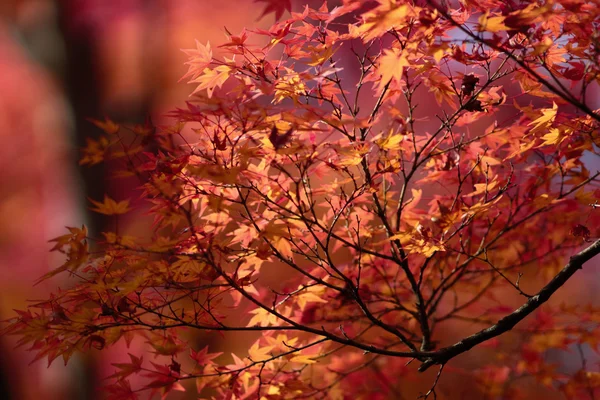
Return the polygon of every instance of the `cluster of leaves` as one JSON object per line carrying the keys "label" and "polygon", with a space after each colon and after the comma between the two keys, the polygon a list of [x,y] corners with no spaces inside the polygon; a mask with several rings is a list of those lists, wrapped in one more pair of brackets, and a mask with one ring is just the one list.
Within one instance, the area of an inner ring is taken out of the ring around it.
{"label": "cluster of leaves", "polygon": [[[266,30],[243,31],[215,49],[201,43],[189,51],[187,80],[197,86],[187,106],[171,112],[174,124],[157,128],[150,124],[122,127],[109,120],[94,122],[105,132],[99,140],[89,139],[80,163],[119,162],[121,176],[136,176],[141,184],[143,207],[155,220],[151,238],[134,238],[116,230],[92,238],[84,226],[56,239],[54,250],[65,253],[67,262],[43,278],[67,271],[75,283],[17,315],[4,332],[18,334],[40,357],[69,359],[74,352],[144,338],[155,357],[152,361],[131,353],[129,363],[119,363],[108,390],[112,399],[136,399],[142,390],[165,395],[192,380],[199,394],[235,399],[342,398],[401,398],[407,389],[400,383],[435,364],[441,367],[426,397],[434,394],[445,363],[481,343],[498,345],[496,356],[458,373],[470,373],[488,395],[516,399],[522,389],[513,381],[532,375],[539,384],[576,396],[600,389],[600,375],[584,368],[572,377],[557,372],[544,356],[548,350],[590,346],[597,351],[600,325],[596,309],[564,305],[547,306],[519,325],[600,250],[598,242],[562,263],[595,236],[598,173],[589,172],[581,158],[597,154],[600,116],[586,105],[586,92],[598,83],[600,39],[597,23],[600,7],[587,1],[569,0],[526,1],[470,0],[453,10],[443,2],[345,0],[339,7],[306,8]],[[246,354],[233,355],[233,362],[207,348],[196,351],[185,340],[197,332],[253,331],[262,333]],[[116,218],[130,210],[129,202],[104,198],[93,210]],[[455,338],[452,321],[467,321],[482,330]],[[511,347],[505,347],[494,338],[511,330]],[[131,386],[136,374],[148,380],[139,386]]]}

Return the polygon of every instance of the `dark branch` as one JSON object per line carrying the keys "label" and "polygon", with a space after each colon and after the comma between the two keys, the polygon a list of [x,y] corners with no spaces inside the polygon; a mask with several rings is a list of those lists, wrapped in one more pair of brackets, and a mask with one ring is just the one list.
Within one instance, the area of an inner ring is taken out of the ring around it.
{"label": "dark branch", "polygon": [[563,269],[545,286],[535,295],[530,298],[520,307],[510,314],[501,319],[494,325],[465,338],[451,346],[443,348],[435,352],[419,366],[419,371],[423,372],[435,364],[444,364],[449,360],[469,350],[479,344],[502,334],[510,330],[518,323],[544,303],[576,273],[588,261],[600,253],[600,239],[593,243],[593,244],[572,257]]}

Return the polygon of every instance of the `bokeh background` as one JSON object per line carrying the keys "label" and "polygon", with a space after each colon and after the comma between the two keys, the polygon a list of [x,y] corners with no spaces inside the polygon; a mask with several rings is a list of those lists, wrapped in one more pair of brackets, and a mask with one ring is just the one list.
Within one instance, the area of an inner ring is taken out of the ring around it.
{"label": "bokeh background", "polygon": [[[118,194],[133,189],[126,182],[110,180],[110,167],[78,168],[79,149],[87,138],[99,133],[87,119],[107,116],[120,122],[139,123],[150,117],[158,124],[166,111],[184,104],[192,88],[179,80],[186,72],[186,55],[179,49],[195,47],[195,39],[217,43],[225,40],[225,28],[237,34],[244,26],[266,28],[274,22],[274,14],[259,18],[264,7],[249,0],[0,0],[0,319],[12,317],[12,309],[25,307],[28,301],[44,297],[61,282],[59,278],[33,287],[34,280],[58,265],[60,255],[50,254],[48,240],[63,233],[65,226],[88,225],[93,233],[102,231],[106,221],[89,212],[87,198],[101,199],[104,193]],[[109,353],[78,357],[66,368],[59,359],[48,368],[45,360],[29,365],[34,355],[22,349],[14,349],[15,340],[0,337],[0,399],[102,399],[97,389],[105,376],[112,373],[111,359],[121,356]]]}
{"label": "bokeh background", "polygon": [[[79,148],[99,131],[86,119],[108,117],[119,122],[142,123],[150,116],[155,123],[161,123],[165,112],[184,103],[193,88],[178,80],[186,73],[186,55],[179,49],[195,47],[195,40],[217,44],[225,40],[225,28],[236,34],[244,27],[267,28],[274,22],[274,13],[260,18],[264,4],[241,0],[0,0],[0,319],[12,317],[12,309],[26,307],[28,301],[44,297],[61,282],[60,277],[33,287],[33,281],[60,263],[59,255],[49,253],[48,240],[64,233],[64,227],[86,224],[92,232],[101,232],[108,222],[88,211],[88,198],[101,199],[106,192],[119,199],[133,189],[131,182],[110,179],[110,166],[102,165],[91,168],[78,168]],[[74,358],[66,368],[59,359],[48,368],[44,360],[28,366],[34,356],[23,349],[14,349],[15,340],[0,337],[0,400],[50,399],[102,399],[100,388],[103,378],[113,372],[110,363],[126,354],[126,349],[115,349]],[[586,302],[590,293],[599,289],[595,279],[586,279],[583,273],[561,291],[559,298]],[[557,357],[567,371],[580,368],[578,354]],[[130,221],[130,230],[143,229],[143,222]],[[293,8],[298,11],[307,1],[293,0]],[[309,1],[314,8],[323,1]],[[598,361],[590,355],[590,363]],[[244,344],[239,340],[231,346]]]}

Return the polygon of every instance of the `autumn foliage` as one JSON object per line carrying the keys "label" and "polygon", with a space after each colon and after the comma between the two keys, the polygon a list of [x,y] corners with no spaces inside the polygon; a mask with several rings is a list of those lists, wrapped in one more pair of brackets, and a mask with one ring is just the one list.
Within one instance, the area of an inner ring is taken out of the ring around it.
{"label": "autumn foliage", "polygon": [[[599,310],[592,305],[546,302],[598,252],[598,174],[589,165],[598,155],[600,114],[589,105],[591,94],[597,96],[600,68],[600,3],[580,0],[517,1],[473,0],[460,1],[346,0],[336,7],[304,8],[289,14],[290,2],[267,1],[265,12],[291,16],[276,23],[268,30],[247,29],[217,46],[200,41],[187,51],[189,70],[184,78],[195,86],[187,105],[170,112],[173,124],[121,126],[108,119],[92,121],[104,132],[85,146],[80,164],[92,165],[109,160],[119,166],[117,177],[134,177],[139,183],[139,199],[92,199],[93,210],[114,218],[116,230],[93,237],[82,225],[53,240],[53,250],[64,253],[67,261],[42,279],[61,273],[70,277],[68,287],[20,312],[5,325],[4,332],[14,334],[40,358],[69,360],[74,353],[140,339],[148,345],[148,354],[129,354],[129,362],[118,363],[106,389],[110,399],[136,399],[148,392],[166,395],[174,390],[227,399],[364,398],[402,399],[415,395],[406,383],[427,377],[423,398],[445,395],[519,399],[534,385],[578,399],[600,391],[600,374],[585,364],[573,374],[560,371],[547,356],[548,350],[597,351],[600,338]],[[257,339],[245,352],[229,355],[189,344],[195,334],[254,331]],[[127,235],[117,223],[134,205],[153,221],[153,231],[144,239]],[[457,356],[493,346],[494,352],[463,365]],[[444,385],[445,377],[469,377],[468,389]]]}

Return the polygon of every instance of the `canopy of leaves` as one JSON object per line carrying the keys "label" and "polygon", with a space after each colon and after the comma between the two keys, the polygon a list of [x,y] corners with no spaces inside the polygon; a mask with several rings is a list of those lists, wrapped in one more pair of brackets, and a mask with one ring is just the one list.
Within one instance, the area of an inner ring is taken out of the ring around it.
{"label": "canopy of leaves", "polygon": [[[545,356],[548,350],[588,346],[597,352],[600,326],[597,309],[559,304],[543,305],[584,263],[600,252],[598,242],[578,254],[583,244],[597,237],[598,172],[587,169],[582,157],[598,155],[600,115],[585,102],[599,82],[599,4],[578,0],[518,1],[462,1],[457,9],[447,8],[451,2],[345,0],[336,8],[304,8],[266,30],[243,31],[219,46],[197,42],[189,55],[187,79],[196,86],[186,106],[172,111],[173,125],[124,127],[109,120],[92,122],[105,132],[84,149],[81,163],[118,162],[123,175],[138,176],[143,194],[142,208],[154,219],[154,230],[149,238],[133,238],[118,230],[93,237],[83,228],[69,228],[52,249],[65,253],[66,263],[44,278],[67,271],[74,284],[13,317],[3,332],[15,334],[41,358],[69,360],[73,353],[143,338],[153,355],[129,354],[130,362],[117,363],[106,393],[113,399],[136,399],[144,391],[166,395],[174,389],[231,399],[354,398],[400,398],[419,394],[402,384],[435,364],[441,368],[422,397],[434,396],[446,377],[470,377],[467,397],[521,398],[526,389],[519,384],[521,377],[534,377],[537,384],[574,398],[600,390],[599,373],[584,369],[572,375],[557,372]],[[261,334],[246,353],[223,356],[206,347],[199,349],[187,343],[195,332],[255,331]],[[480,344],[494,344],[496,355],[466,367],[453,358]],[[130,210],[129,202],[109,199],[93,202],[95,211],[117,218]],[[266,1],[265,13],[274,12],[278,20],[291,6],[289,1]],[[470,324],[467,330],[456,329],[456,320]],[[447,362],[454,367],[440,374]],[[536,318],[524,318],[537,309]]]}

